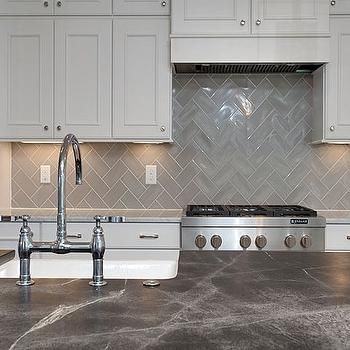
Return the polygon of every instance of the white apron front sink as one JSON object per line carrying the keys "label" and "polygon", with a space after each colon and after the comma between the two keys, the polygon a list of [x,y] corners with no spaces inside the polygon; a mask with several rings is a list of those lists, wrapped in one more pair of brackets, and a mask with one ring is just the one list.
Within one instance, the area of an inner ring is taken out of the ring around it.
{"label": "white apron front sink", "polygon": [[[173,250],[157,251],[127,250],[110,251],[106,250],[104,261],[104,279],[170,279],[176,277],[178,269],[179,250]],[[92,259],[90,254],[68,254],[59,256],[51,253],[41,254],[37,254],[33,253],[31,260],[31,276],[33,279],[38,278],[82,278],[91,279],[92,275]],[[18,278],[19,274],[19,259],[14,259],[0,266],[0,278]]]}

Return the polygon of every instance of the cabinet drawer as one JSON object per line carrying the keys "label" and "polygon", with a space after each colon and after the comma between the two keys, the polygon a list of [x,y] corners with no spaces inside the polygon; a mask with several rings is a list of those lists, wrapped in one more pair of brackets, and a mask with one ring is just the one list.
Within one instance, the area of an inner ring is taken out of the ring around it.
{"label": "cabinet drawer", "polygon": [[[124,249],[128,248],[133,249],[147,249],[151,248],[160,249],[180,249],[180,225],[175,223],[168,224],[152,223],[122,223],[118,224],[112,223],[102,223],[102,227],[105,235],[106,249],[116,249],[120,248]],[[67,231],[69,236],[69,240],[74,241],[91,241],[94,223],[67,223]],[[56,224],[50,223],[42,224],[42,239],[48,241],[54,240],[56,232]],[[71,237],[76,235],[80,237]]]}
{"label": "cabinet drawer", "polygon": [[147,249],[151,248],[160,249],[180,249],[180,224],[141,223],[123,223],[121,224],[104,224],[103,227],[105,231],[106,248],[126,248]]}
{"label": "cabinet drawer", "polygon": [[326,250],[349,251],[350,251],[350,225],[340,225],[334,224],[336,225],[327,225],[326,228],[326,233],[325,246]]}
{"label": "cabinet drawer", "polygon": [[170,15],[170,0],[132,0],[134,1],[126,0],[113,0],[113,13],[117,15]]}
{"label": "cabinet drawer", "polygon": [[334,1],[329,0],[330,4],[330,13],[333,14],[350,14],[350,1],[348,0],[332,0]]}

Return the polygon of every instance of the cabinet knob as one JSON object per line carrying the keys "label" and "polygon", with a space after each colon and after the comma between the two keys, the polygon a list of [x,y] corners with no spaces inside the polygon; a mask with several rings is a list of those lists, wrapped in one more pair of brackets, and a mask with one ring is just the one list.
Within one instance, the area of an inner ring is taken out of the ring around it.
{"label": "cabinet knob", "polygon": [[57,7],[61,7],[62,6],[62,2],[61,1],[57,1],[57,4],[56,2]]}
{"label": "cabinet knob", "polygon": [[160,129],[161,132],[165,132],[166,131],[166,127],[165,126],[161,126]]}
{"label": "cabinet knob", "polygon": [[43,3],[44,7],[48,7],[49,5],[48,1],[44,1]]}
{"label": "cabinet knob", "polygon": [[262,23],[261,19],[257,19],[256,21],[256,25],[260,25]]}
{"label": "cabinet knob", "polygon": [[335,126],[333,125],[330,126],[330,131],[333,132],[335,131]]}
{"label": "cabinet knob", "polygon": [[44,128],[45,131],[49,130],[49,126],[47,125],[45,125]]}
{"label": "cabinet knob", "polygon": [[333,0],[329,3],[333,6],[335,6],[336,2],[337,1]]}
{"label": "cabinet knob", "polygon": [[61,131],[62,129],[61,125],[58,125],[57,128],[58,131]]}
{"label": "cabinet knob", "polygon": [[164,7],[168,4],[167,3],[166,1],[162,1],[161,4],[162,7]]}
{"label": "cabinet knob", "polygon": [[243,26],[246,24],[246,21],[242,19],[240,22],[240,25]]}

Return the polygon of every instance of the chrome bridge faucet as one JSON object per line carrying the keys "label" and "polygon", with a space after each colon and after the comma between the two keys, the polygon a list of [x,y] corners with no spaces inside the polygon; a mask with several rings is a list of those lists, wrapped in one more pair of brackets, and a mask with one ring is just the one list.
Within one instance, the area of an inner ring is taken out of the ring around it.
{"label": "chrome bridge faucet", "polygon": [[82,184],[82,169],[80,148],[77,138],[72,134],[67,134],[64,139],[60,150],[58,168],[58,202],[57,225],[56,240],[51,242],[33,242],[33,233],[28,224],[29,216],[23,215],[23,224],[21,228],[18,246],[18,250],[20,261],[20,273],[19,280],[16,284],[20,286],[26,286],[34,284],[30,274],[30,257],[33,252],[51,252],[57,254],[65,254],[73,252],[78,253],[91,253],[93,260],[93,275],[92,280],[89,284],[97,287],[106,285],[103,275],[103,258],[105,250],[105,242],[101,221],[106,217],[98,216],[95,217],[96,225],[93,231],[91,242],[71,242],[68,240],[66,220],[66,178],[67,158],[70,145],[72,145],[75,160],[76,180],[77,185]]}

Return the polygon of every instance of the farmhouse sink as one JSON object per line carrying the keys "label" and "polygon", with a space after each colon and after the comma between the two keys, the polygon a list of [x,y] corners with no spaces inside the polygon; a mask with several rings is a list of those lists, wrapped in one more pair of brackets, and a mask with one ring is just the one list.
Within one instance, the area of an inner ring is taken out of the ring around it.
{"label": "farmhouse sink", "polygon": [[[111,251],[107,250],[104,259],[104,275],[105,279],[170,279],[176,277],[178,269],[179,250],[152,251],[132,250],[125,250]],[[31,274],[33,279],[38,278],[77,278],[90,279],[92,275],[92,260],[90,254],[71,254],[62,256],[42,253],[44,254],[32,254],[31,265]],[[0,278],[18,278],[19,274],[19,259],[14,259],[0,266]]]}

